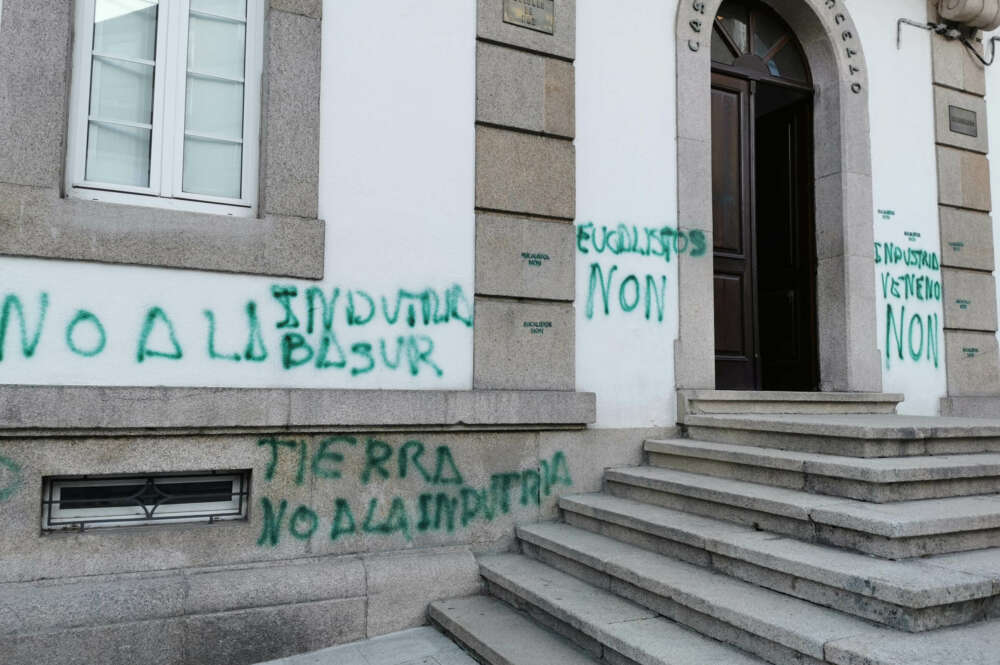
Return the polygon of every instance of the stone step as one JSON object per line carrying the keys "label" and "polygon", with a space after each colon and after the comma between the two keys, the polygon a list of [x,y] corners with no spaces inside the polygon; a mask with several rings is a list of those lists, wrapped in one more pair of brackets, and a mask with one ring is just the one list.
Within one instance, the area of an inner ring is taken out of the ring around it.
{"label": "stone step", "polygon": [[830,642],[826,645],[827,661],[836,665],[997,665],[1000,661],[1000,624],[996,620],[916,635],[882,631],[859,637],[850,637]]}
{"label": "stone step", "polygon": [[882,628],[863,620],[662,555],[564,524],[539,524],[519,530],[519,534],[532,534],[532,541],[525,540],[524,553],[593,585],[604,585],[618,595],[710,637],[727,643],[773,663],[823,663],[825,644],[834,639],[864,635]]}
{"label": "stone step", "polygon": [[940,400],[941,415],[970,418],[985,418],[996,417],[1000,412],[1000,395],[981,395],[977,396],[961,396],[945,397]]}
{"label": "stone step", "polygon": [[[532,554],[544,557],[544,562],[597,585],[606,585],[617,593],[708,636],[730,643],[775,665],[918,665],[996,665],[1000,643],[1000,626],[994,621],[915,634],[882,627],[794,598],[761,588],[592,533],[557,524],[524,526],[548,542],[544,548],[534,547]],[[926,654],[912,646],[922,644]],[[492,573],[503,578],[503,570]]]}
{"label": "stone step", "polygon": [[534,618],[571,639],[594,656],[613,664],[665,665],[764,665],[764,661],[713,639],[701,635],[659,615],[657,611],[630,601],[611,592],[607,584],[600,588],[526,556],[507,554],[484,557],[480,560],[482,573],[490,592],[518,608],[523,608]]}
{"label": "stone step", "polygon": [[879,458],[862,458],[782,450],[756,446],[706,442],[689,439],[647,440],[644,447],[651,465],[677,470],[735,479],[878,503],[994,493],[1000,492],[1000,453]]}
{"label": "stone step", "polygon": [[1000,546],[1000,494],[877,504],[844,498],[834,498],[801,491],[654,467],[608,469],[605,474],[605,484],[608,492],[616,496],[708,517],[712,517],[807,541],[839,546],[885,558],[896,559],[981,549]]}
{"label": "stone step", "polygon": [[684,426],[689,437],[697,440],[866,458],[1000,452],[1000,420],[860,414],[798,415],[769,414],[765,415],[734,414],[730,415],[689,415],[684,418]]}
{"label": "stone step", "polygon": [[[1000,549],[920,559],[889,561],[837,548],[794,540],[747,527],[604,494],[588,494],[560,498],[559,504],[567,524],[707,568],[793,596],[906,631],[917,632],[966,623],[984,618],[1000,609]],[[523,540],[537,545],[535,528],[527,526],[518,533]],[[555,527],[543,525],[540,533]]]}
{"label": "stone step", "polygon": [[839,413],[862,414],[894,414],[897,406],[904,399],[904,395],[888,393],[814,392],[780,391],[698,390],[680,390],[678,408],[682,422],[685,415],[708,414],[828,414]]}
{"label": "stone step", "polygon": [[565,639],[548,630],[502,601],[485,596],[475,596],[433,602],[427,612],[431,621],[456,642],[475,655],[480,662],[490,665],[597,665],[598,661]]}

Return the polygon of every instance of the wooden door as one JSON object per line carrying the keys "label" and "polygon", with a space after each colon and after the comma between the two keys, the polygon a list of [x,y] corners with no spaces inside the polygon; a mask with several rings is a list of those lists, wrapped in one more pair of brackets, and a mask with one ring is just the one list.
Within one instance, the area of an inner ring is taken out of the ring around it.
{"label": "wooden door", "polygon": [[818,388],[817,343],[815,311],[815,248],[811,188],[812,172],[810,103],[802,100],[756,118],[755,180],[756,234],[761,386],[764,390],[814,390]]}
{"label": "wooden door", "polygon": [[750,81],[713,72],[712,79],[712,176],[714,251],[714,293],[716,372],[716,384],[719,389],[760,389],[759,359],[756,344],[754,249],[753,120]]}

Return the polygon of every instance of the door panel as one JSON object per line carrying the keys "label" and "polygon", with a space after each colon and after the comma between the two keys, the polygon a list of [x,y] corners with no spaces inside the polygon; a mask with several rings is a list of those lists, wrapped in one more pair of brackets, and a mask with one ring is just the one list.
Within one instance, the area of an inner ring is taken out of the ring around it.
{"label": "door panel", "polygon": [[744,286],[742,276],[721,274],[716,273],[714,280],[714,296],[717,309],[732,314],[734,325],[716,326],[715,335],[715,346],[717,354],[732,356],[747,355],[746,342],[743,333],[743,310],[742,306]]}
{"label": "door panel", "polygon": [[751,99],[751,83],[745,80],[714,73],[712,79],[712,127],[714,275],[716,350],[716,384],[719,389],[759,389],[759,379],[754,298],[755,286],[753,247],[753,123]]}
{"label": "door panel", "polygon": [[712,92],[713,190],[713,231],[716,250],[734,254],[742,254],[744,246],[742,220],[745,209],[743,198],[745,193],[743,180],[745,175],[744,146],[745,133],[742,126],[746,105],[745,92],[739,89],[733,90],[714,87]]}

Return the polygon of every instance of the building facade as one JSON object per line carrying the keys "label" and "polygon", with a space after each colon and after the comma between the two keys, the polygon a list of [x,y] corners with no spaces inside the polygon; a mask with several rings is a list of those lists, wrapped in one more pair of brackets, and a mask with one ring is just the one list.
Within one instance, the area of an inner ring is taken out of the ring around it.
{"label": "building facade", "polygon": [[582,0],[3,0],[0,15],[0,432],[0,662],[55,662],[248,663],[422,624],[428,602],[478,590],[476,554],[512,547],[515,525],[555,518],[558,496],[600,489],[604,468],[640,463],[642,440],[676,432],[679,414],[699,391],[792,391],[900,401],[901,414],[1000,416],[995,245],[1000,235],[989,213],[1000,175],[988,166],[1000,117],[989,33],[970,43],[897,21],[940,24],[934,0],[634,0],[614,4]]}

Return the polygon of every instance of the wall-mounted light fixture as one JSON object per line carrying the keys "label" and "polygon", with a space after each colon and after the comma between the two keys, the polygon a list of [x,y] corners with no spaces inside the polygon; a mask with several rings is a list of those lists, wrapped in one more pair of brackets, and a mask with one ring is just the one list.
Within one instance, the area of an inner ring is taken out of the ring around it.
{"label": "wall-mounted light fixture", "polygon": [[938,0],[938,15],[945,21],[970,28],[974,28],[988,32],[1000,27],[1000,0]]}
{"label": "wall-mounted light fixture", "polygon": [[1000,37],[992,37],[989,42],[989,54],[988,58],[981,54],[972,40],[979,39],[978,31],[990,32],[1000,27],[1000,0],[938,0],[938,15],[942,19],[942,23],[922,23],[903,18],[897,22],[897,49],[901,47],[902,28],[904,24],[934,32],[949,40],[959,40],[981,62],[987,66],[992,65],[996,57],[996,44]]}

